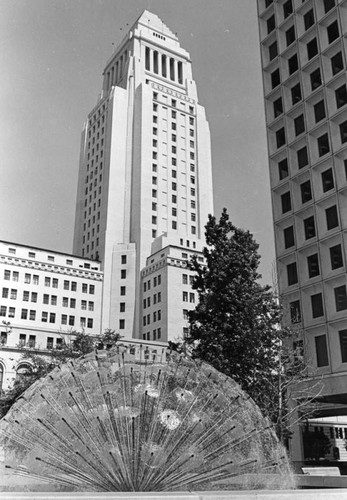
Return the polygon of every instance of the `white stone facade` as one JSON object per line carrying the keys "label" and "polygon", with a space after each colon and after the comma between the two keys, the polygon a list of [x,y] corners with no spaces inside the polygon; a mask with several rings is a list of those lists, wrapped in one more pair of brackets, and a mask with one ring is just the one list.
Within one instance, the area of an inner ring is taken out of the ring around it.
{"label": "white stone facade", "polygon": [[[104,276],[102,307],[102,330],[108,328],[115,329],[127,338],[157,337],[157,327],[143,333],[143,273],[147,272],[152,249],[152,243],[163,235],[169,240],[171,245],[187,250],[200,249],[208,214],[213,212],[211,155],[209,129],[203,106],[199,104],[189,55],[180,45],[177,38],[156,16],[146,11],[139,18],[106,64],[102,92],[99,102],[89,115],[82,135],[82,139],[74,241],[74,254],[100,260]],[[159,333],[163,341],[182,335],[182,328],[162,313]],[[178,285],[169,271],[166,278],[166,292],[162,310],[168,310],[171,295]]]}
{"label": "white stone facade", "polygon": [[1,344],[0,355],[0,375],[2,388],[8,387],[23,363],[22,357],[27,351],[46,354],[52,349],[59,348],[70,331],[82,331],[96,335],[100,334],[101,298],[103,274],[100,270],[100,263],[88,259],[8,242],[0,241],[0,340]]}

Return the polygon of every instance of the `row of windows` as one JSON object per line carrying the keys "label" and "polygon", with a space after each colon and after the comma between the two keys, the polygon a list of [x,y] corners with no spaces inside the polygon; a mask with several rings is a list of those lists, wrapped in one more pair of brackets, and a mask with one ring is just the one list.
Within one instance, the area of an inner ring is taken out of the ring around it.
{"label": "row of windows", "polygon": [[183,66],[181,61],[178,61],[171,57],[169,57],[165,54],[161,54],[156,50],[152,50],[148,47],[145,47],[145,69],[154,73],[160,75],[165,78],[168,78],[173,81],[177,81],[178,83],[183,84]]}
{"label": "row of windows", "polygon": [[[313,196],[312,192],[313,193],[310,179],[300,184],[300,189],[301,199],[302,205],[312,200]],[[335,208],[330,207],[330,208],[326,210],[327,222],[328,229],[338,226],[337,212],[336,205]],[[292,203],[291,198],[290,191],[287,191],[281,195],[281,202],[282,214],[286,213],[292,210]],[[323,191],[326,192],[334,187],[334,183],[332,175],[332,169],[327,170],[329,171],[324,172]]]}
{"label": "row of windows", "polygon": [[151,332],[147,332],[142,335],[143,340],[153,340],[153,341],[162,339],[161,338],[161,329],[160,327],[158,328],[153,330],[152,333],[152,339],[151,336]]}
{"label": "row of windows", "polygon": [[[8,253],[12,255],[16,255],[18,249],[10,247],[8,249]],[[35,252],[29,251],[28,253],[28,257],[31,259],[36,259],[36,254]],[[55,256],[49,255],[47,255],[47,261],[50,262],[55,262]],[[66,259],[66,265],[72,266],[73,264],[73,260],[70,259]]]}
{"label": "row of windows", "polygon": [[[334,288],[334,294],[336,313],[347,309],[347,301],[346,286],[342,285]],[[320,293],[314,294],[310,296],[311,304],[311,313],[313,319],[318,318],[324,316],[323,296],[321,292]],[[297,300],[290,303],[290,308],[291,320],[292,324],[301,322],[301,310],[300,301]],[[293,266],[290,271],[291,275],[295,278],[295,267]]]}
{"label": "row of windows", "polygon": [[[161,284],[161,276],[160,274],[157,276],[153,277],[153,287],[160,286]],[[143,288],[144,292],[149,291],[151,288],[151,284],[152,280],[150,279],[143,283]]]}
{"label": "row of windows", "polygon": [[[339,223],[336,204],[325,210],[327,231],[339,226]],[[316,236],[315,220],[314,216],[310,216],[303,220],[304,230],[305,239],[307,240]],[[287,248],[294,245],[294,229],[290,226],[284,230],[285,246]]]}
{"label": "row of windows", "polygon": [[[153,305],[158,304],[156,303],[161,303],[161,292],[156,293],[158,294],[153,294],[152,301],[153,299]],[[151,297],[146,297],[148,298],[143,299],[143,308],[146,309],[147,307],[151,307]]]}
{"label": "row of windows", "polygon": [[[309,29],[315,22],[313,9],[309,10],[304,16],[305,30]],[[288,0],[282,5],[283,11],[283,18],[285,19],[290,16],[293,12],[293,4],[292,0]],[[267,19],[267,33],[270,34],[276,27],[276,23],[275,16],[274,14]],[[324,10],[325,14],[328,12],[336,5],[335,0],[323,0]],[[265,6],[266,8],[273,3],[273,0],[265,0]],[[302,0],[303,4],[305,0]]]}
{"label": "row of windows", "polygon": [[[16,300],[18,296],[18,290],[16,289],[2,288],[2,298],[8,298]],[[28,302],[30,301],[34,303],[38,303],[38,293],[36,292],[23,291],[23,295],[22,300]],[[42,304],[50,304],[56,306],[58,302],[58,296],[54,295],[43,294]],[[74,298],[62,297],[62,306],[67,307],[76,308],[76,299]],[[80,308],[86,310],[88,304],[88,310],[94,311],[94,302],[92,301],[81,300]]]}
{"label": "row of windows", "polygon": [[[347,102],[347,87],[345,83],[335,90],[335,94],[336,108],[339,109],[344,106]],[[315,123],[318,123],[326,117],[326,107],[325,100],[323,99],[313,105],[313,111]],[[305,123],[304,116],[305,115],[301,114],[294,119],[294,127],[295,135],[297,136],[305,131]],[[292,103],[295,104],[302,100],[301,86],[299,82],[291,88],[291,93]],[[275,118],[283,114],[283,104],[282,97],[280,97],[273,102],[274,114]]]}
{"label": "row of windows", "polygon": [[[17,282],[19,281],[19,272],[4,269],[4,280],[11,280]],[[24,283],[28,284],[32,283],[35,285],[39,285],[39,275],[32,275],[28,273],[24,273]],[[44,286],[49,287],[58,288],[59,284],[59,279],[45,276],[44,279]],[[66,290],[77,291],[77,282],[67,280],[63,280],[63,289]],[[82,293],[86,293],[95,294],[95,285],[89,285],[85,283],[81,283],[81,289]]]}
{"label": "row of windows", "polygon": [[[320,335],[315,337],[316,362],[318,367],[323,367],[329,365],[329,357],[328,352],[326,335]],[[347,330],[340,330],[339,333],[340,348],[341,362],[346,364],[347,360]]]}
{"label": "row of windows", "polygon": [[117,59],[113,64],[113,66],[107,71],[106,76],[106,90],[108,90],[114,85],[122,79],[124,72],[128,54],[128,50],[125,50],[123,54],[117,58]]}
{"label": "row of windows", "polygon": [[189,293],[185,291],[183,291],[182,294],[182,298],[183,302],[188,302],[188,297],[190,303],[195,303],[195,296],[194,292],[191,292]]}
{"label": "row of windows", "polygon": [[[337,52],[337,53],[330,57],[331,73],[333,77],[344,69],[344,65],[343,56],[341,51]],[[320,66],[309,73],[311,88],[312,92],[322,85],[322,72]],[[288,73],[291,77],[299,68],[299,63],[298,56],[295,52],[295,54],[288,58],[287,62],[288,66]],[[275,89],[280,84],[282,80],[281,75],[280,68],[276,68],[271,72],[270,77],[271,85],[271,89]],[[297,91],[292,91],[296,93],[296,95],[292,96],[292,104],[295,105],[301,98]],[[316,43],[314,38],[313,42],[315,42],[314,48],[316,51]],[[314,55],[318,54],[318,47],[317,50]],[[310,49],[313,50],[313,45]]]}
{"label": "row of windows", "polygon": [[[20,315],[20,319],[24,320],[28,320],[37,321],[37,310],[29,310],[22,307]],[[7,316],[10,318],[14,318],[16,313],[16,309],[14,307],[0,306],[0,316],[3,317]],[[56,323],[57,316],[56,313],[49,312],[43,311],[41,314],[41,321],[43,322]],[[61,324],[64,325],[75,326],[75,316],[70,315],[70,316],[62,314],[61,317]],[[80,326],[89,328],[93,327],[93,318],[80,318]]]}
{"label": "row of windows", "polygon": [[[152,322],[161,321],[161,310],[157,310],[152,313]],[[149,314],[143,316],[143,326],[147,326],[150,325],[151,321],[151,315]]]}
{"label": "row of windows", "polygon": [[[318,154],[320,158],[321,157],[326,154],[330,152],[330,145],[329,140],[328,133],[324,133],[319,137],[317,139]],[[286,139],[285,128],[283,127],[276,131],[276,144],[277,148],[280,148],[286,144]],[[341,144],[347,143],[347,120],[339,124],[339,127]],[[303,115],[299,115],[294,121],[296,129],[299,135],[300,134],[305,131],[305,124]]]}
{"label": "row of windows", "polygon": [[[316,277],[320,275],[319,257],[317,253],[314,253],[306,258],[308,274],[309,278]],[[332,270],[337,269],[343,266],[343,259],[342,254],[341,245],[336,245],[330,248],[330,254],[331,266]],[[288,286],[295,284],[298,282],[296,263],[292,263],[287,266]]]}

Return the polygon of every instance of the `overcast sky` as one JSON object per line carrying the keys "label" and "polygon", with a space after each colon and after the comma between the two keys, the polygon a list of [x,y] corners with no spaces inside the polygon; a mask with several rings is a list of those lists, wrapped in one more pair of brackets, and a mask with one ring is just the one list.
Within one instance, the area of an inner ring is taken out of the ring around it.
{"label": "overcast sky", "polygon": [[1,216],[0,239],[71,253],[72,244],[81,130],[88,113],[96,103],[101,87],[103,66],[127,31],[144,9],[154,12],[177,34],[181,44],[190,53],[200,102],[206,109],[211,131],[214,184],[215,215],[219,216],[223,207],[227,208],[233,223],[252,231],[259,244],[262,257],[261,271],[265,281],[270,283],[274,251],[260,62],[256,5],[254,0],[0,0],[0,64],[1,72],[0,95],[0,212]]}

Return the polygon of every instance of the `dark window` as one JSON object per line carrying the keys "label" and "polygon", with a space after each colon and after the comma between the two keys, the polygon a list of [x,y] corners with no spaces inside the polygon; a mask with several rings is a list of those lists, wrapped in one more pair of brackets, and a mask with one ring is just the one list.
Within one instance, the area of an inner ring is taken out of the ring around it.
{"label": "dark window", "polygon": [[298,166],[299,168],[300,169],[304,167],[308,164],[308,155],[307,148],[306,146],[297,151]]}
{"label": "dark window", "polygon": [[317,357],[317,367],[321,367],[329,365],[328,356],[326,339],[326,335],[320,335],[315,337],[316,359]]}
{"label": "dark window", "polygon": [[295,242],[294,237],[294,227],[292,226],[290,226],[284,229],[284,241],[285,247],[286,249],[291,247],[294,246]]}
{"label": "dark window", "polygon": [[318,254],[314,254],[307,257],[307,261],[309,278],[312,278],[320,275],[319,263]]}
{"label": "dark window", "polygon": [[[345,329],[340,331],[339,330],[340,345],[342,362],[345,363],[347,362],[347,329]],[[345,430],[345,436],[346,434],[346,428]]]}
{"label": "dark window", "polygon": [[321,76],[321,72],[320,68],[318,68],[315,70],[310,74],[311,86],[312,91],[316,89],[320,86],[321,86],[322,82]]}
{"label": "dark window", "polygon": [[337,312],[342,311],[347,309],[347,298],[346,287],[347,286],[344,285],[334,288],[335,300],[336,310]]}
{"label": "dark window", "polygon": [[311,184],[309,180],[307,181],[306,181],[300,185],[301,193],[302,203],[305,203],[311,200],[312,199],[312,195]]}
{"label": "dark window", "polygon": [[305,128],[304,115],[302,114],[300,115],[294,119],[294,127],[296,136],[304,132],[305,130]]}
{"label": "dark window", "polygon": [[310,9],[304,16],[304,20],[305,30],[307,30],[313,25],[315,21],[314,17],[314,13],[313,9]]}
{"label": "dark window", "polygon": [[121,255],[121,264],[126,264],[127,262],[127,255]]}
{"label": "dark window", "polygon": [[291,91],[292,103],[294,105],[302,99],[302,95],[300,83],[299,83],[292,87]]}
{"label": "dark window", "polygon": [[284,18],[287,18],[293,11],[293,9],[292,0],[287,0],[283,5],[283,10]]}
{"label": "dark window", "polygon": [[149,47],[146,47],[145,52],[145,68],[146,70],[150,70],[150,51]]}
{"label": "dark window", "polygon": [[282,213],[285,213],[291,210],[291,200],[290,191],[289,191],[281,195]]}
{"label": "dark window", "polygon": [[324,315],[323,304],[322,295],[323,294],[319,293],[311,296],[312,316],[314,318],[320,317]]}
{"label": "dark window", "polygon": [[341,142],[344,143],[347,141],[347,120],[339,125],[340,131]]}
{"label": "dark window", "polygon": [[278,50],[277,41],[274,41],[269,47],[269,57],[270,61],[274,59],[278,54]]}
{"label": "dark window", "polygon": [[335,6],[335,0],[324,0],[324,5],[325,13],[326,13],[330,10]]}
{"label": "dark window", "polygon": [[337,209],[336,205],[334,205],[325,210],[326,214],[327,228],[329,230],[334,228],[338,226],[338,218]]}
{"label": "dark window", "polygon": [[290,311],[291,323],[294,324],[301,322],[301,309],[300,302],[301,301],[297,300],[290,303]]}
{"label": "dark window", "polygon": [[304,225],[305,239],[309,239],[316,236],[314,217],[312,216],[305,219],[304,220]]}
{"label": "dark window", "polygon": [[324,99],[314,105],[314,111],[315,119],[316,123],[325,118],[326,116]]}
{"label": "dark window", "polygon": [[265,0],[265,8],[266,8],[273,3],[273,0]]}
{"label": "dark window", "polygon": [[279,148],[285,144],[285,130],[283,126],[282,128],[276,131],[276,142],[277,148]]}
{"label": "dark window", "polygon": [[282,99],[281,97],[274,101],[273,105],[274,109],[274,116],[275,118],[282,114],[283,112],[283,106]]}
{"label": "dark window", "polygon": [[344,67],[343,60],[342,52],[338,52],[338,53],[334,55],[331,59],[331,63],[332,73],[334,75],[343,70]]}
{"label": "dark window", "polygon": [[330,150],[328,135],[329,134],[325,133],[317,139],[318,151],[320,157],[328,153]]}
{"label": "dark window", "polygon": [[272,32],[275,28],[275,17],[273,14],[267,21],[267,30],[268,34]]}
{"label": "dark window", "polygon": [[125,302],[121,302],[120,305],[120,312],[125,312]]}
{"label": "dark window", "polygon": [[347,103],[347,88],[345,83],[344,85],[335,90],[336,103],[338,109]]}
{"label": "dark window", "polygon": [[327,29],[328,40],[329,44],[339,37],[339,30],[337,20],[336,20],[328,26]]}
{"label": "dark window", "polygon": [[318,52],[318,47],[317,40],[318,39],[314,38],[307,44],[307,52],[308,58],[309,60],[313,58]]}
{"label": "dark window", "polygon": [[297,54],[294,54],[293,56],[288,59],[288,63],[289,73],[290,75],[294,73],[294,72],[298,70],[298,59]]}
{"label": "dark window", "polygon": [[295,30],[294,26],[292,26],[286,31],[285,36],[286,34],[286,40],[287,46],[291,45],[295,40]]}
{"label": "dark window", "polygon": [[276,70],[271,73],[271,77],[272,89],[274,88],[280,84],[280,72],[278,68]]}
{"label": "dark window", "polygon": [[341,245],[339,244],[332,247],[330,247],[330,254],[331,266],[332,270],[337,269],[343,266],[343,261]]}
{"label": "dark window", "polygon": [[328,169],[321,173],[322,178],[322,182],[323,192],[326,192],[334,188],[334,183],[332,167]]}
{"label": "dark window", "polygon": [[297,283],[298,281],[297,265],[296,262],[290,263],[292,264],[287,265],[287,270],[288,286],[290,286]]}
{"label": "dark window", "polygon": [[285,159],[284,159],[278,163],[279,176],[280,180],[281,180],[287,177],[289,174],[288,165],[288,161],[286,157]]}

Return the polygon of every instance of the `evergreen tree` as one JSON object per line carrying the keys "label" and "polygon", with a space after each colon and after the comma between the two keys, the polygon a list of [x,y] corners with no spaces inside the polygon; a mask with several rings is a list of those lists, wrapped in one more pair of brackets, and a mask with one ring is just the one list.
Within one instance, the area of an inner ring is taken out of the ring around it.
{"label": "evergreen tree", "polygon": [[[200,263],[194,256],[188,266],[197,273],[193,283],[193,289],[198,290],[199,302],[195,310],[190,313],[190,333],[185,342],[189,345],[193,355],[209,363],[220,371],[233,378],[257,403],[266,414],[270,414],[272,409],[268,408],[269,392],[274,390],[274,378],[278,369],[278,353],[282,332],[279,328],[280,316],[280,309],[277,301],[269,286],[262,286],[258,280],[262,277],[258,272],[259,260],[258,245],[249,231],[235,227],[230,221],[225,208],[218,223],[215,217],[210,216],[206,227],[206,246],[203,251],[205,263]],[[274,393],[274,400],[279,396]]]}

